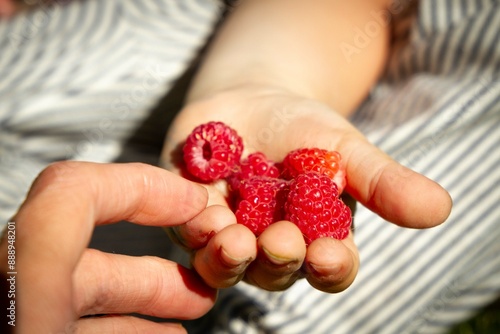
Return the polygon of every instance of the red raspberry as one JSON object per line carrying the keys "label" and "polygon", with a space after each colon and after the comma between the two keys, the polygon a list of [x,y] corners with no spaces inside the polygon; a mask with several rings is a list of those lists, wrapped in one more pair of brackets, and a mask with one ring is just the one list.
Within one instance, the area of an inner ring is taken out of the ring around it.
{"label": "red raspberry", "polygon": [[257,176],[267,177],[274,178],[278,178],[280,173],[274,162],[268,160],[264,153],[258,152],[251,154],[245,159],[241,162],[234,173],[229,176],[228,181],[231,190],[235,191],[239,189],[240,184],[243,180],[247,180]]}
{"label": "red raspberry", "polygon": [[330,177],[314,172],[307,172],[298,176],[289,184],[289,191],[285,206],[285,218],[297,225],[302,232],[305,240],[308,245],[317,238],[324,237],[332,237],[338,239],[345,239],[348,235],[352,219],[349,207],[342,202],[338,197],[339,194],[337,186]]}
{"label": "red raspberry", "polygon": [[337,185],[341,194],[346,184],[345,171],[340,165],[341,157],[339,152],[326,150],[317,148],[302,148],[289,152],[283,161],[283,171],[285,179],[292,179],[302,173],[311,171],[320,173],[325,175],[332,179]]}
{"label": "red raspberry", "polygon": [[258,237],[270,224],[283,219],[284,214],[283,210],[284,204],[287,194],[288,187],[287,181],[275,178],[257,177],[241,181],[239,192],[239,197],[237,207],[235,211],[237,222],[246,226]]}
{"label": "red raspberry", "polygon": [[227,177],[239,162],[243,149],[243,141],[236,131],[221,122],[211,122],[201,125],[195,128],[188,137],[183,148],[184,160],[187,166],[187,170],[194,176],[204,181],[212,181]]}

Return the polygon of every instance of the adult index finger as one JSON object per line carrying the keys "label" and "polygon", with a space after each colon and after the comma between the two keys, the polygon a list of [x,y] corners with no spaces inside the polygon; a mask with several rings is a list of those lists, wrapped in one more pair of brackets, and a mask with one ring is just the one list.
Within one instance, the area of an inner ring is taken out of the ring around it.
{"label": "adult index finger", "polygon": [[72,273],[89,241],[95,224],[100,224],[126,220],[139,224],[164,226],[180,224],[192,218],[205,208],[207,200],[207,194],[205,189],[162,169],[142,164],[102,164],[75,162],[65,162],[51,165],[40,174],[15,218],[17,228],[16,233],[17,263],[19,292],[18,297],[20,305],[29,304],[29,313],[26,308],[19,308],[19,316],[31,319],[30,324],[37,324],[37,330],[52,330],[56,325],[74,318],[73,310],[68,308],[72,301],[71,284]]}

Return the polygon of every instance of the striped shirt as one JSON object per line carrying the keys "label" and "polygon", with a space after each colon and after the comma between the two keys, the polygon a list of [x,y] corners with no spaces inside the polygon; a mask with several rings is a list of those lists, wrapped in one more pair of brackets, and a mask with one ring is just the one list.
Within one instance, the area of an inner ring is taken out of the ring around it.
{"label": "striped shirt", "polygon": [[[87,0],[70,2],[62,7],[45,5],[36,10],[0,22],[0,186],[0,221],[7,221],[19,205],[33,179],[48,163],[58,160],[75,160],[102,161],[147,159],[155,164],[157,159],[151,153],[158,154],[164,135],[166,123],[173,113],[163,110],[152,113],[164,94],[184,71],[205,41],[219,16],[221,5],[217,0],[177,1],[151,1]],[[55,3],[69,2],[60,0]]]}
{"label": "striped shirt", "polygon": [[[416,13],[397,22],[402,38],[397,40],[385,73],[365,102],[352,117],[352,121],[374,144],[405,165],[437,181],[449,191],[454,201],[453,211],[446,224],[427,230],[410,230],[391,225],[362,206],[357,209],[355,239],[360,252],[361,266],[354,284],[341,294],[326,294],[312,288],[303,279],[284,292],[266,292],[243,283],[222,291],[214,309],[201,319],[184,323],[191,333],[278,333],[287,334],[442,333],[500,295],[500,108],[500,3],[496,0],[421,0]],[[164,95],[188,66],[211,32],[221,12],[220,2],[207,0],[106,1],[89,0],[71,2],[63,6],[41,8],[0,23],[0,221],[6,222],[16,210],[37,173],[52,161],[66,159],[98,161],[141,161],[156,164],[167,123],[178,106]],[[174,258],[176,250],[165,246],[167,238],[161,230],[117,224],[96,230],[92,245],[105,250],[137,255],[150,254]],[[374,16],[374,24],[381,24],[380,17]],[[391,10],[397,11],[397,1]]]}

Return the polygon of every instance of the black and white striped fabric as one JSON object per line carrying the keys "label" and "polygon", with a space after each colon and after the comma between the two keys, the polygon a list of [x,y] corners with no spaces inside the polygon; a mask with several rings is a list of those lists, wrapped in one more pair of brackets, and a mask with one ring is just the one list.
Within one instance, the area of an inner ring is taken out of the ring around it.
{"label": "black and white striped fabric", "polygon": [[436,228],[422,231],[403,229],[387,223],[365,208],[359,208],[355,218],[357,227],[355,239],[360,251],[361,267],[355,283],[345,292],[335,295],[324,294],[309,287],[307,282],[299,282],[283,293],[269,293],[244,285],[222,292],[218,309],[213,314],[219,316],[218,333],[309,333],[313,334],[392,333],[443,333],[452,325],[472,315],[475,310],[500,296],[500,129],[500,3],[496,1],[421,1],[416,22],[412,23],[408,44],[398,49],[391,60],[386,74],[369,99],[352,118],[353,123],[376,145],[404,164],[437,181],[450,191],[454,202],[454,209],[447,223]]}
{"label": "black and white striped fabric", "polygon": [[[436,228],[420,231],[400,228],[384,221],[361,206],[356,215],[356,242],[360,250],[361,268],[355,283],[343,293],[332,295],[316,291],[302,280],[284,292],[266,292],[242,283],[234,288],[221,291],[217,306],[203,320],[186,323],[191,333],[276,333],[290,334],[442,333],[500,295],[500,111],[500,3],[496,0],[422,0],[410,29],[409,41],[394,52],[385,75],[368,99],[352,118],[352,122],[375,144],[399,161],[437,181],[450,191],[454,201],[454,208],[448,222]],[[21,202],[29,185],[40,170],[53,160],[70,159],[97,161],[134,160],[156,162],[154,144],[160,143],[165,129],[146,122],[154,107],[188,65],[213,28],[221,12],[220,2],[207,0],[147,0],[74,1],[59,7],[45,7],[0,23],[0,221],[6,222]],[[125,246],[139,249],[140,235],[134,236],[139,239]],[[143,139],[131,142],[132,133]]]}
{"label": "black and white striped fabric", "polygon": [[[29,185],[40,170],[52,161],[65,159],[99,161],[111,161],[123,154],[124,142],[149,115],[153,107],[183,72],[211,32],[222,7],[217,0],[166,1],[105,0],[71,1],[55,0],[56,6],[43,6],[32,12],[19,15],[10,20],[0,21],[0,181],[0,221],[6,221],[19,205]],[[151,131],[163,136],[164,129],[150,129],[141,129],[143,136],[151,136]]]}

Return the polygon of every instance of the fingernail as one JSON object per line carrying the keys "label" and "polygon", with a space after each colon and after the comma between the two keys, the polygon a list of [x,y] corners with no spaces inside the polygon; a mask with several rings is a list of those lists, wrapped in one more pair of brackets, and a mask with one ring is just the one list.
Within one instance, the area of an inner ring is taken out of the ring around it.
{"label": "fingernail", "polygon": [[265,248],[263,247],[262,249],[266,256],[266,258],[271,264],[279,266],[285,266],[298,261],[297,259],[293,259],[286,257],[282,257],[274,254]]}
{"label": "fingernail", "polygon": [[207,201],[208,201],[209,195],[207,188],[199,184],[193,182],[192,185],[193,185],[194,193],[194,200],[198,201],[203,203],[203,205],[206,205]]}
{"label": "fingernail", "polygon": [[239,258],[231,256],[223,247],[220,247],[220,257],[223,263],[229,267],[237,269],[243,268],[247,266],[254,259],[250,258]]}
{"label": "fingernail", "polygon": [[341,266],[337,264],[333,264],[329,266],[322,266],[309,262],[307,265],[313,274],[317,276],[326,277],[335,276],[340,272],[342,268]]}

